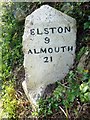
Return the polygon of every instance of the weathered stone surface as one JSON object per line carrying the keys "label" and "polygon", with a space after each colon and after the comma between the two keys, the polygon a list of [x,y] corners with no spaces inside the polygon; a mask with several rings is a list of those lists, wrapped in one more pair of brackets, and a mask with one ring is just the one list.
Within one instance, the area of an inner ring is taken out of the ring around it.
{"label": "weathered stone surface", "polygon": [[76,39],[76,20],[59,11],[47,5],[44,5],[39,8],[40,9],[35,10],[32,14],[26,17],[25,24],[25,28],[23,38],[23,43],[24,60],[25,76],[25,80],[23,83],[23,87],[29,99],[35,106],[37,105],[36,102],[40,97],[43,93],[47,85],[48,85],[64,78],[67,74],[69,70],[72,66],[74,61],[75,56],[75,52],[76,44],[75,45]]}

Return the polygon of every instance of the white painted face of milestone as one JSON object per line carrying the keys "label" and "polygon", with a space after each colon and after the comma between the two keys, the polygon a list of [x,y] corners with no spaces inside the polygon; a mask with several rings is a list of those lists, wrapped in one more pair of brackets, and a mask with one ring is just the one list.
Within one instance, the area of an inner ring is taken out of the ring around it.
{"label": "white painted face of milestone", "polygon": [[27,88],[29,91],[31,98],[34,98],[36,94],[36,96],[37,96],[41,95],[48,84],[50,84],[62,79],[66,76],[72,66],[74,62],[75,55],[76,41],[76,20],[71,17],[47,5],[43,5],[45,6],[42,6],[38,9],[34,11],[31,15],[27,16],[25,23],[25,28],[23,38],[23,43],[24,61],[25,75],[25,79]]}

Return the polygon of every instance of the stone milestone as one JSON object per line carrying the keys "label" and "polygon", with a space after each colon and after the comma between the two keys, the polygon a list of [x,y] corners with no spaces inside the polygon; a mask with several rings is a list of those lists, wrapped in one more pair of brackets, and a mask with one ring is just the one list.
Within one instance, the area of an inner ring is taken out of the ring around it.
{"label": "stone milestone", "polygon": [[67,74],[69,71],[69,70],[73,65],[75,57],[76,39],[76,20],[73,18],[47,5],[43,5],[38,9],[33,12],[33,13],[26,17],[25,23],[25,27],[22,45],[23,43],[24,60],[25,76],[25,80],[22,84],[25,92],[32,105],[36,107],[37,105],[37,101],[44,92],[46,86],[64,78]]}

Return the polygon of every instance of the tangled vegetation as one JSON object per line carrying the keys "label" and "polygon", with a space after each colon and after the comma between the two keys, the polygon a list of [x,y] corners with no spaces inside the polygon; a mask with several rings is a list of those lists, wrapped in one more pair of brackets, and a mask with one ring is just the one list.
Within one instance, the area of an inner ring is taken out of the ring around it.
{"label": "tangled vegetation", "polygon": [[[45,118],[49,119],[50,118],[72,119],[89,120],[90,104],[90,69],[89,65],[90,48],[89,50],[90,44],[89,37],[90,29],[90,14],[89,16],[90,11],[90,7],[88,3],[73,3],[75,2],[67,3],[59,3],[55,2],[47,3],[42,2],[32,3],[14,3],[11,2],[7,3],[0,3],[2,7],[2,21],[0,24],[2,29],[2,33],[0,38],[2,38],[2,42],[0,41],[2,44],[2,77],[0,74],[0,83],[2,83],[2,90],[1,99],[3,102],[3,109],[2,118],[16,119],[23,118],[28,118],[32,117]],[[57,82],[56,83],[56,87],[52,94],[43,98],[41,98],[38,102],[39,106],[38,110],[33,112],[30,104],[23,92],[21,85],[22,79],[24,79],[23,59],[22,44],[22,34],[23,36],[25,17],[28,15],[43,4],[48,4],[57,9],[67,14],[76,19],[77,23],[77,40],[76,57],[73,69],[71,70],[64,80]],[[79,68],[79,62],[83,55],[87,55],[87,60],[85,57],[85,63],[83,67],[84,68]]]}
{"label": "tangled vegetation", "polygon": [[[58,113],[58,115],[60,111],[64,114],[66,118],[71,119],[75,118],[72,116],[76,116],[76,118],[78,118],[80,114],[78,113],[80,113],[80,109],[82,109],[82,107],[81,103],[82,103],[86,104],[90,102],[90,77],[87,70],[77,70],[76,72],[70,71],[70,72],[67,77],[66,80],[67,81],[62,81],[57,83],[57,86],[53,93],[45,99],[40,99],[39,104],[40,108],[38,112],[39,114],[39,116],[44,117],[51,115],[54,117],[56,117],[55,114]],[[61,118],[63,118],[62,116],[64,115],[62,115]],[[59,115],[58,117],[60,118]],[[84,119],[84,116],[83,117]]]}

